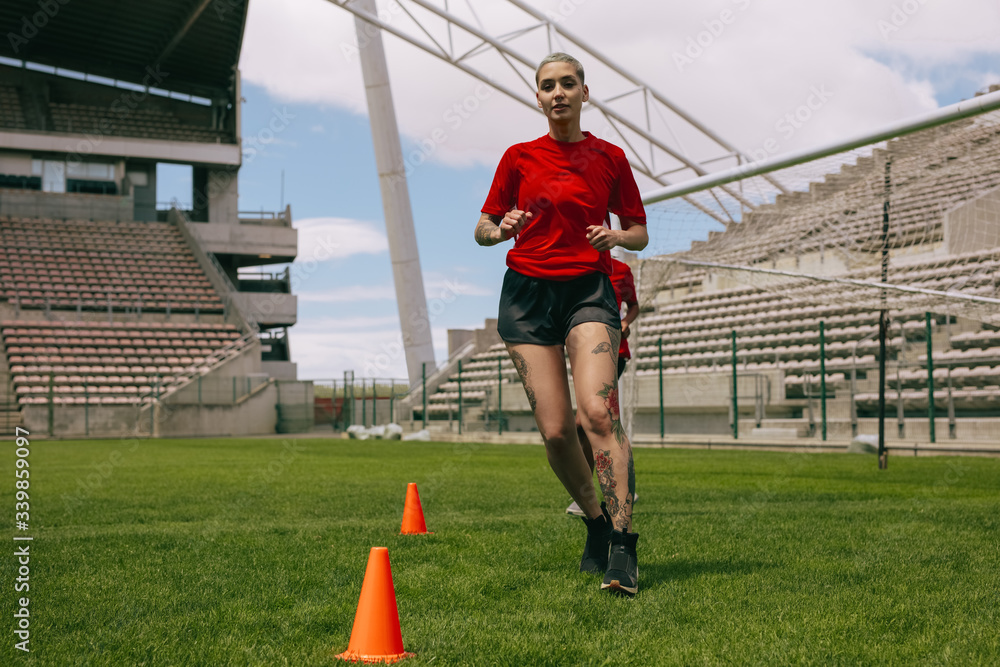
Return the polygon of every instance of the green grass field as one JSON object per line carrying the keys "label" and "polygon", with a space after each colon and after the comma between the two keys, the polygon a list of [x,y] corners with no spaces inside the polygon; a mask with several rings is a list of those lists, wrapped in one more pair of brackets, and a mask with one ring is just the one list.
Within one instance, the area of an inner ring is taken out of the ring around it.
{"label": "green grass field", "polygon": [[[416,653],[410,665],[996,664],[1000,658],[1000,502],[1000,458],[891,458],[888,471],[877,471],[874,456],[637,449],[640,594],[632,601],[601,594],[597,578],[576,572],[584,537],[583,523],[562,513],[569,499],[549,470],[541,447],[325,440],[232,440],[37,442],[31,445],[30,531],[14,531],[14,448],[12,438],[4,459],[9,535],[30,534],[30,655],[13,649],[17,638],[8,631],[3,665],[331,665],[348,643],[370,547],[389,548],[405,648]],[[407,482],[417,482],[431,536],[398,536]],[[18,565],[9,540],[2,563],[6,583],[0,604],[10,629],[18,596],[12,588]]]}

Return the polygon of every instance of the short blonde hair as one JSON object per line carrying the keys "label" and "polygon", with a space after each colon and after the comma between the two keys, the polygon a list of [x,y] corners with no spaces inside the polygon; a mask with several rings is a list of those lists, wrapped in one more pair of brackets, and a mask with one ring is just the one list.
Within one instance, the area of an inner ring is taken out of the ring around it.
{"label": "short blonde hair", "polygon": [[545,57],[540,63],[536,70],[536,87],[539,85],[540,71],[545,65],[556,62],[564,62],[574,66],[581,85],[584,85],[584,70],[582,64],[575,58],[565,53],[559,52],[554,52]]}

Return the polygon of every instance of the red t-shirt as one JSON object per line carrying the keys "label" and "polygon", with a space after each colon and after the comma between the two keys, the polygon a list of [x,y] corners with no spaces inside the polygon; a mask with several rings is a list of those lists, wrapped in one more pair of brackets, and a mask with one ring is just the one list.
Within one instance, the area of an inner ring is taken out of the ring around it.
{"label": "red t-shirt", "polygon": [[507,252],[507,266],[523,275],[553,280],[567,280],[595,272],[611,273],[610,253],[593,250],[586,237],[587,226],[604,224],[607,210],[643,225],[646,219],[637,185],[624,152],[616,146],[585,132],[585,139],[578,142],[559,142],[546,135],[533,141],[514,145],[506,151],[497,168],[490,192],[482,209],[483,213],[502,216],[513,208],[533,213],[533,217],[515,238],[514,246]]}
{"label": "red t-shirt", "polygon": [[[623,301],[627,304],[639,303],[636,294],[633,274],[629,265],[612,257],[612,272],[610,277],[620,312]],[[619,358],[630,359],[631,355],[626,338],[622,337],[618,354]]]}

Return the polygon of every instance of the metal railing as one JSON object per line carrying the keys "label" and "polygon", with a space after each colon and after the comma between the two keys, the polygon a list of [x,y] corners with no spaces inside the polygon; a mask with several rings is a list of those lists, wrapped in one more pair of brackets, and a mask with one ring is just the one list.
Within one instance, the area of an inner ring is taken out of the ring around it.
{"label": "metal railing", "polygon": [[[76,312],[78,321],[82,319],[83,312],[107,311],[109,324],[114,322],[114,313],[132,314],[137,321],[144,311],[164,312],[168,321],[172,313],[194,313],[196,323],[203,313],[216,313],[220,311],[225,315],[228,308],[225,300],[221,299],[218,307],[203,305],[198,301],[175,299],[170,296],[128,287],[104,288],[100,290],[76,287],[76,297],[64,296],[71,290],[46,288],[23,290],[5,282],[2,289],[7,296],[5,300],[14,307],[15,317],[20,318],[22,309],[42,310],[47,320],[54,319],[53,312],[71,310]],[[83,298],[84,293],[101,293],[100,297]]]}
{"label": "metal railing", "polygon": [[[136,408],[139,425],[143,423],[143,413],[148,411],[150,422],[150,433],[153,433],[153,411],[148,408],[153,404],[162,402],[168,395],[176,393],[177,376],[154,374],[139,376],[110,376],[106,374],[82,373],[64,374],[51,371],[44,373],[21,376],[18,382],[12,377],[10,395],[5,399],[18,407],[37,407],[47,410],[47,431],[50,436],[58,436],[55,421],[55,409],[78,408],[82,414],[84,436],[92,436],[91,419],[93,411],[103,408]],[[196,377],[180,400],[173,401],[177,405],[216,406],[236,406],[269,384],[272,380],[264,374],[243,376],[221,377]]]}
{"label": "metal railing", "polygon": [[250,272],[238,274],[237,278],[239,291],[243,292],[291,294],[290,267],[278,272]]}
{"label": "metal railing", "polygon": [[356,378],[348,371],[343,380],[313,380],[315,420],[316,425],[329,424],[334,431],[342,431],[351,425],[377,426],[400,421],[396,414],[399,401],[408,394],[408,381],[404,379],[386,378]]}
{"label": "metal railing", "polygon": [[236,305],[237,288],[233,284],[225,270],[214,255],[205,251],[188,227],[188,221],[183,212],[175,208],[171,212],[170,221],[176,225],[204,271],[218,291],[224,306],[224,314],[226,321],[235,324],[243,333],[259,334],[259,327],[254,319],[246,317]]}
{"label": "metal railing", "polygon": [[238,216],[240,224],[251,224],[273,226],[291,227],[291,206],[287,205],[284,210],[278,211],[266,211],[262,209],[258,211],[238,211]]}

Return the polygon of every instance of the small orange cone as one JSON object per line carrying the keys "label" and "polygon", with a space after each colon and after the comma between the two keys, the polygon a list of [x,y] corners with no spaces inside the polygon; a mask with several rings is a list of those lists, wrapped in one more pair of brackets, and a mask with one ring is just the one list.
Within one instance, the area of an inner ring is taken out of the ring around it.
{"label": "small orange cone", "polygon": [[430,534],[427,530],[416,483],[409,483],[405,500],[404,511],[401,528],[401,534]]}
{"label": "small orange cone", "polygon": [[415,654],[404,651],[387,547],[373,547],[370,553],[349,643],[348,650],[334,657],[354,662],[373,663],[383,662],[392,663]]}

